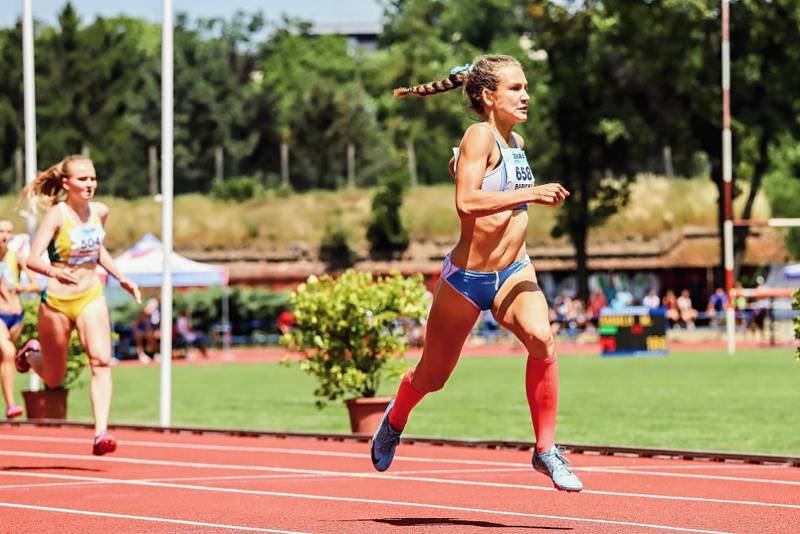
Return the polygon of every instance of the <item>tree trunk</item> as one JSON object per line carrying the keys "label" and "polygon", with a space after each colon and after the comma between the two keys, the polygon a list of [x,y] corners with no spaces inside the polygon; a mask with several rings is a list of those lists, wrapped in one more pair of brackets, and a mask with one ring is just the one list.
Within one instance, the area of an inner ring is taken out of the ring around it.
{"label": "tree trunk", "polygon": [[[750,190],[741,218],[748,221],[752,216],[752,212],[755,200],[760,188],[769,165],[768,154],[769,143],[771,136],[769,130],[765,128],[759,143],[759,159],[755,166],[752,177]],[[746,249],[746,243],[749,232],[749,227],[745,226],[734,227],[734,280],[738,279],[742,263]]]}
{"label": "tree trunk", "polygon": [[151,196],[155,196],[159,192],[158,171],[158,155],[156,145],[150,145],[148,150],[149,168],[149,191]]}
{"label": "tree trunk", "polygon": [[418,187],[418,178],[417,167],[414,142],[410,139],[407,139],[406,145],[408,158],[408,165],[410,178],[412,187]]}

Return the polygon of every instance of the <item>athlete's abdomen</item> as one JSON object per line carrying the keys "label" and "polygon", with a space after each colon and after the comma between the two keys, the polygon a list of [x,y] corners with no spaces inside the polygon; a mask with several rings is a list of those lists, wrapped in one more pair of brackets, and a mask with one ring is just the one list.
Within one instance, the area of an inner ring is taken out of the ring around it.
{"label": "athlete's abdomen", "polygon": [[451,259],[454,265],[470,270],[485,271],[493,271],[502,269],[517,260],[524,252],[528,218],[528,211],[518,210],[508,210],[488,216],[471,219],[462,219],[461,236],[458,243],[451,254]]}

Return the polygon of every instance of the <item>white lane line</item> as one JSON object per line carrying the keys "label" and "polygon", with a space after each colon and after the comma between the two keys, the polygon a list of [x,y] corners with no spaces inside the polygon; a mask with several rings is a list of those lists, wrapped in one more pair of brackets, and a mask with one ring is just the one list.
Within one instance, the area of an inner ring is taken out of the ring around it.
{"label": "white lane line", "polygon": [[14,472],[13,476],[39,476],[66,479],[76,479],[92,481],[104,481],[110,484],[132,485],[169,488],[174,489],[266,496],[365,504],[373,504],[404,507],[421,508],[496,515],[532,518],[626,526],[674,531],[708,534],[732,534],[727,532],[696,529],[657,524],[565,516],[560,516],[481,508],[475,508],[402,501],[323,495],[230,488],[177,484],[157,483],[134,480],[125,480],[97,477],[83,477],[67,475],[49,475],[41,473],[26,473]]}
{"label": "white lane line", "polygon": [[[556,491],[553,487],[548,487],[519,484],[410,476],[403,476],[375,473],[330,471],[230,464],[222,464],[170,461],[118,457],[78,455],[49,453],[36,453],[21,451],[0,451],[0,456],[14,456],[55,459],[65,459],[92,462],[115,463],[126,463],[138,465],[152,465],[174,467],[239,470],[310,474],[332,477],[338,477],[368,479],[383,479],[413,481],[437,484],[530,490],[535,491]],[[776,503],[769,502],[668,495],[595,490],[583,490],[583,494],[677,501],[726,504],[793,509],[800,509],[800,504]],[[19,472],[4,472],[5,475],[16,476]]]}
{"label": "white lane line", "polygon": [[[364,459],[369,457],[368,453],[355,453],[340,451],[327,451],[297,448],[265,447],[196,444],[161,441],[119,440],[125,446],[137,446],[141,447],[232,452],[247,452],[313,456],[343,458]],[[717,462],[712,464],[698,463],[687,465],[608,465],[601,467],[608,469],[678,469],[759,469],[774,468],[787,469],[786,465],[768,465],[736,464]],[[528,462],[508,462],[500,461],[408,456],[398,455],[395,459],[412,462],[515,467],[528,466]],[[79,438],[68,438],[41,436],[27,436],[7,435],[0,433],[0,440],[21,441],[30,441],[85,444],[88,440]],[[577,470],[595,469],[591,466],[582,467],[573,466]]]}
{"label": "white lane line", "polygon": [[244,526],[174,519],[160,517],[122,514],[84,510],[12,503],[0,502],[0,507],[22,509],[80,515],[151,522],[217,528],[227,530],[245,531],[254,532],[264,532],[284,534],[308,534],[295,531],[291,531],[262,528]]}
{"label": "white lane line", "polygon": [[712,480],[719,480],[752,483],[760,483],[781,485],[800,486],[800,481],[779,480],[744,477],[739,477],[719,475],[709,475],[686,473],[671,473],[651,471],[627,470],[623,470],[611,468],[584,468],[579,471],[586,472],[591,472],[615,474],[652,476]]}
{"label": "white lane line", "polygon": [[[337,452],[295,448],[231,446],[223,445],[190,444],[184,443],[143,441],[137,440],[118,440],[121,446],[134,446],[156,448],[172,448],[190,450],[197,450],[231,452],[249,452],[328,457],[362,459],[369,458],[369,452],[361,453]],[[418,462],[473,465],[489,465],[513,467],[521,465],[520,462],[511,462],[489,461],[462,459],[448,459],[406,456],[395,456],[396,459]],[[87,443],[87,439],[46,437],[40,436],[30,438],[26,436],[12,436],[0,434],[0,440],[5,439],[15,441],[32,441],[66,443],[78,443],[83,444]]]}

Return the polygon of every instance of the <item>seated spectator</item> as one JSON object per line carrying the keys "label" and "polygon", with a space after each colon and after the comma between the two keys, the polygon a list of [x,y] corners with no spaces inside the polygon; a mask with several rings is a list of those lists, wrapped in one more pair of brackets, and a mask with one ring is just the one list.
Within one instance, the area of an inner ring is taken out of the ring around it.
{"label": "seated spectator", "polygon": [[679,319],[681,323],[685,325],[686,328],[694,328],[698,312],[694,309],[688,288],[681,291],[681,296],[677,298],[677,306],[679,314]]}
{"label": "seated spectator", "polygon": [[728,297],[725,293],[724,289],[719,286],[711,296],[710,296],[707,307],[706,312],[714,323],[724,322],[724,314],[728,301]]}
{"label": "seated spectator", "polygon": [[276,325],[278,329],[282,335],[290,332],[294,326],[295,322],[295,318],[293,312],[290,310],[283,310],[278,316],[276,321]]}
{"label": "seated spectator", "polygon": [[620,290],[618,290],[612,299],[611,304],[611,308],[618,310],[623,309],[632,305],[633,303],[633,295],[623,286]]}
{"label": "seated spectator", "polygon": [[646,307],[650,309],[656,309],[660,307],[661,301],[655,289],[651,289],[643,299],[642,304]]}
{"label": "seated spectator", "polygon": [[185,341],[188,346],[198,349],[204,358],[208,358],[207,345],[207,339],[204,333],[197,331],[191,329],[191,321],[188,309],[183,309],[180,313],[178,318],[176,321],[175,330]]}
{"label": "seated spectator", "polygon": [[663,300],[662,305],[666,310],[666,316],[671,326],[674,326],[680,320],[680,316],[678,308],[676,295],[672,289],[666,290]]}
{"label": "seated spectator", "polygon": [[609,304],[604,293],[600,287],[597,287],[589,297],[587,313],[587,318],[593,325],[597,326],[600,313],[601,310]]}
{"label": "seated spectator", "polygon": [[131,325],[131,329],[135,344],[138,358],[141,363],[149,363],[151,359],[150,355],[157,355],[160,336],[160,315],[159,302],[157,298],[152,298],[147,301],[134,320]]}

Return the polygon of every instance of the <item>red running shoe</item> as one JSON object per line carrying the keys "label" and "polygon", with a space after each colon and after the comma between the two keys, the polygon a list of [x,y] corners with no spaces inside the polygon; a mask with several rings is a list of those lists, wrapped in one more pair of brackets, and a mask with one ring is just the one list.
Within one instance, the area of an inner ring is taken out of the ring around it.
{"label": "red running shoe", "polygon": [[30,370],[31,366],[27,359],[28,352],[35,351],[41,352],[41,346],[38,340],[34,338],[30,338],[15,355],[15,366],[18,372],[25,373]]}
{"label": "red running shoe", "polygon": [[7,419],[12,419],[20,416],[24,413],[23,409],[19,406],[12,404],[7,407],[6,415]]}
{"label": "red running shoe", "polygon": [[107,431],[104,431],[95,437],[92,452],[93,455],[101,456],[115,451],[117,447],[117,442],[115,437]]}

